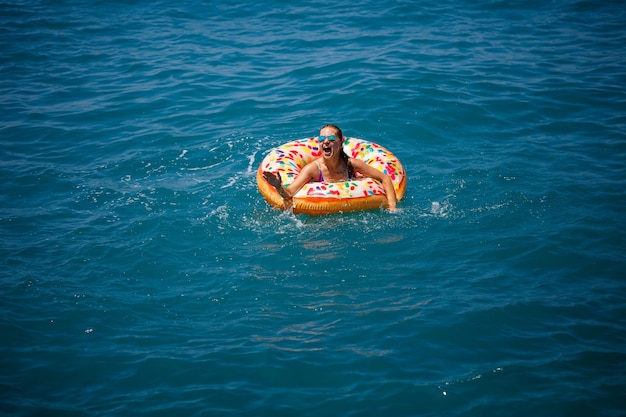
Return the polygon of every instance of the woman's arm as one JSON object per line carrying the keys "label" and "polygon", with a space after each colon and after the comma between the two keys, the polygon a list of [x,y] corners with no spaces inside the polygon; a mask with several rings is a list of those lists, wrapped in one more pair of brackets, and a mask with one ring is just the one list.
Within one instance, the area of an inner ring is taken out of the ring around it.
{"label": "woman's arm", "polygon": [[395,212],[396,208],[397,199],[394,186],[389,176],[378,170],[368,165],[364,162],[355,158],[351,158],[350,160],[355,172],[358,172],[367,177],[375,179],[381,182],[385,191],[388,209]]}
{"label": "woman's arm", "polygon": [[295,194],[307,183],[316,179],[319,177],[319,170],[316,164],[312,162],[306,165],[300,172],[292,183],[287,188],[282,184],[282,180],[279,174],[275,174],[271,172],[263,172],[263,176],[268,183],[274,187],[284,200],[288,201],[292,199]]}

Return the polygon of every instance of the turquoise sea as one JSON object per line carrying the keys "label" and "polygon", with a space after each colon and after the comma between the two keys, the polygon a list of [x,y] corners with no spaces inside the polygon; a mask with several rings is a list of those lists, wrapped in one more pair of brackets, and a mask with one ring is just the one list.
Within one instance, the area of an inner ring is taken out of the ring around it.
{"label": "turquoise sea", "polygon": [[[626,412],[626,1],[548,1],[346,1],[163,1],[5,0],[0,9],[0,416],[625,416]],[[408,190],[397,214],[382,210],[313,217],[270,209],[257,190],[255,171],[268,150],[290,140],[314,136],[325,123],[338,123],[346,135],[374,141],[396,153],[408,172]]]}

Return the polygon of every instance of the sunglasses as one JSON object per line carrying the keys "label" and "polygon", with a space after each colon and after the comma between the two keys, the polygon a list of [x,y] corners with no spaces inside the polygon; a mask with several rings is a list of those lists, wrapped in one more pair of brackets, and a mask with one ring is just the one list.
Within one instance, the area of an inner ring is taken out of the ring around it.
{"label": "sunglasses", "polygon": [[325,136],[320,135],[318,138],[319,142],[323,142],[326,139],[332,142],[333,142],[337,139],[336,135],[331,135]]}

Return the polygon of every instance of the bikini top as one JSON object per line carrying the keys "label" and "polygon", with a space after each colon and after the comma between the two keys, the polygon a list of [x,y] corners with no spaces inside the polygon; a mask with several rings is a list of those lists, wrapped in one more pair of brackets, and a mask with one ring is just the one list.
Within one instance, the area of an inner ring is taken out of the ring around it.
{"label": "bikini top", "polygon": [[[319,162],[316,161],[317,167],[318,165],[319,175],[318,182],[324,182],[324,179],[321,167],[319,163]],[[351,174],[351,170],[349,166],[350,165],[348,162],[348,166],[346,170],[346,181],[349,181],[352,175]]]}

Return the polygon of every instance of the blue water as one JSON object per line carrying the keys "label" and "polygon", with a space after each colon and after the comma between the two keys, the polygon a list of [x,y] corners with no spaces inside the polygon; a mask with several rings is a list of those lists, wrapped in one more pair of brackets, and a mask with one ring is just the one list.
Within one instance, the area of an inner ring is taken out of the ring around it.
{"label": "blue water", "polygon": [[[225,1],[10,1],[0,4],[0,415],[15,416],[596,416],[626,416],[626,274],[626,3],[622,1],[379,1],[247,2]],[[398,213],[375,211],[314,217],[271,210],[258,192],[254,176],[261,159],[275,145],[313,135],[326,123],[337,123],[349,135],[380,143],[401,158],[410,180]]]}

